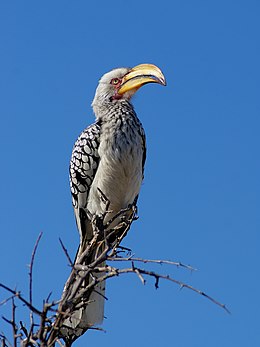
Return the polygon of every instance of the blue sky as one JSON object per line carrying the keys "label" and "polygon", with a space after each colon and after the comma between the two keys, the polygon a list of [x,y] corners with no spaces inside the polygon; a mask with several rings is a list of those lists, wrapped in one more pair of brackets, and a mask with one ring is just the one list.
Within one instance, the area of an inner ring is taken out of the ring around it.
{"label": "blue sky", "polygon": [[[28,265],[35,240],[40,232],[44,233],[35,262],[34,299],[38,306],[51,290],[54,298],[58,298],[69,271],[66,260],[58,242],[60,236],[73,256],[79,243],[71,203],[68,180],[68,165],[73,144],[78,135],[94,118],[90,106],[99,77],[114,67],[131,66],[147,62],[156,64],[163,70],[168,82],[166,89],[156,85],[147,85],[139,91],[133,101],[147,134],[148,154],[145,177],[139,202],[139,220],[135,223],[124,244],[133,249],[137,257],[170,259],[190,264],[200,270],[192,274],[180,269],[158,267],[158,271],[163,271],[204,291],[226,304],[231,311],[231,315],[203,298],[187,290],[180,291],[174,284],[161,282],[160,289],[156,291],[151,280],[144,287],[137,278],[131,275],[108,281],[107,289],[106,318],[104,325],[106,333],[90,331],[76,343],[75,347],[84,345],[107,346],[118,343],[123,346],[174,346],[183,347],[256,346],[260,344],[259,327],[259,274],[260,184],[259,141],[260,114],[259,89],[260,71],[259,13],[260,5],[258,1],[156,1],[109,2],[65,1],[28,1],[2,1],[0,5],[0,71],[0,96],[2,167],[0,179],[1,199],[1,225],[0,281],[12,287],[16,286],[26,295],[28,284]],[[5,306],[0,308],[2,314],[9,315],[9,308]],[[6,324],[0,321],[0,330],[6,330]],[[0,300],[7,295],[1,291]]]}

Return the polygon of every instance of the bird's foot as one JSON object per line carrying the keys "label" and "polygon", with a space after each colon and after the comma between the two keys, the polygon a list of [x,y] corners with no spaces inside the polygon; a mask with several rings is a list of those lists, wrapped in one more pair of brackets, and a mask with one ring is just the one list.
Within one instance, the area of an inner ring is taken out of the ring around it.
{"label": "bird's foot", "polygon": [[104,226],[104,216],[102,215],[94,215],[92,219],[92,224],[94,227],[94,232],[96,232],[102,235],[101,236],[105,235],[104,234],[105,227]]}
{"label": "bird's foot", "polygon": [[100,196],[101,203],[102,201],[105,206],[105,211],[109,212],[108,211],[110,204],[110,202],[106,195],[103,193],[101,189],[97,187],[97,191],[99,192]]}

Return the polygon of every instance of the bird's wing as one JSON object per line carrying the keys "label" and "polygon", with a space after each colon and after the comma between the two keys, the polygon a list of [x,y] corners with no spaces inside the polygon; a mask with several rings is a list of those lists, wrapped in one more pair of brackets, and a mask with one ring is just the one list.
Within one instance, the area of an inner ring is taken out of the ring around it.
{"label": "bird's wing", "polygon": [[81,244],[84,239],[88,239],[92,237],[92,235],[88,235],[88,230],[87,225],[89,222],[87,214],[87,204],[89,192],[98,167],[100,158],[99,157],[98,150],[100,134],[100,125],[98,121],[85,129],[78,138],[74,146],[70,163],[70,183],[72,198],[76,220],[81,239]]}
{"label": "bird's wing", "polygon": [[144,178],[144,170],[146,159],[146,151],[147,153],[146,146],[146,139],[144,130],[142,126],[141,125],[139,132],[140,130],[140,133],[142,140],[143,158],[142,156],[142,168],[143,180]]}
{"label": "bird's wing", "polygon": [[[77,140],[74,146],[70,163],[70,183],[72,198],[76,220],[80,236],[80,245],[75,260],[75,264],[81,255],[81,251],[83,251],[87,241],[92,238],[92,231],[91,222],[89,219],[87,207],[89,192],[99,165],[100,158],[98,152],[100,133],[100,122],[96,122],[83,131]],[[87,299],[83,296],[81,301],[68,318],[64,320],[61,333],[65,338],[74,340],[84,332],[89,327],[102,322],[104,315],[104,299],[105,283],[101,282],[95,286],[95,288]],[[77,274],[70,290],[70,293],[74,293],[75,288],[78,286],[78,281],[82,282],[82,274]],[[87,276],[80,287],[79,292],[89,284],[89,279]],[[90,256],[89,261],[91,262],[95,257],[95,251]],[[102,272],[97,277],[105,275]]]}

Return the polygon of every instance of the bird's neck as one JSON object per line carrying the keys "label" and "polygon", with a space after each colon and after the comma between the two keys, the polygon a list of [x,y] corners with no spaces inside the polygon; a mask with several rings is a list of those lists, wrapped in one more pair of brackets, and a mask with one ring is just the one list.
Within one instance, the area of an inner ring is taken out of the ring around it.
{"label": "bird's neck", "polygon": [[116,118],[120,118],[125,115],[128,119],[128,116],[135,116],[135,112],[133,106],[129,101],[125,100],[118,100],[114,102],[98,103],[96,105],[96,103],[92,105],[97,121],[106,122],[111,122],[109,121]]}

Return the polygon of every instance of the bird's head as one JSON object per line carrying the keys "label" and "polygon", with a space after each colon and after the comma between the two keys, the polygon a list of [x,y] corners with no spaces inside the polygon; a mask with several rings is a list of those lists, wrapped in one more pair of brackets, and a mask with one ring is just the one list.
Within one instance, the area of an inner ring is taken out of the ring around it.
{"label": "bird's head", "polygon": [[98,108],[108,104],[115,103],[122,99],[126,100],[130,100],[134,93],[142,86],[148,83],[158,83],[162,85],[166,85],[165,78],[161,71],[157,66],[150,64],[141,64],[131,68],[118,68],[111,71],[102,76],[99,82],[92,105],[96,112]]}

